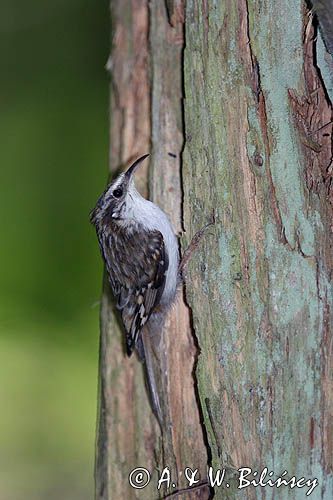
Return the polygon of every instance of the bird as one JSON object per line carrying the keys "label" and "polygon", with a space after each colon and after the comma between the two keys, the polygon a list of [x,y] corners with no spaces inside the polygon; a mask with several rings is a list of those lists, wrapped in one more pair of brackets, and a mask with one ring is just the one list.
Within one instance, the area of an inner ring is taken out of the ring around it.
{"label": "bird", "polygon": [[[90,220],[95,227],[101,253],[106,267],[107,277],[121,317],[125,332],[127,356],[131,356],[135,348],[144,359],[144,354],[141,338],[142,329],[155,318],[164,318],[166,312],[175,300],[180,279],[180,261],[178,241],[170,221],[165,212],[155,204],[141,196],[135,187],[134,176],[138,168],[150,154],[145,154],[137,159],[126,171],[117,176],[100,197],[90,216]],[[157,323],[162,327],[163,320]]]}

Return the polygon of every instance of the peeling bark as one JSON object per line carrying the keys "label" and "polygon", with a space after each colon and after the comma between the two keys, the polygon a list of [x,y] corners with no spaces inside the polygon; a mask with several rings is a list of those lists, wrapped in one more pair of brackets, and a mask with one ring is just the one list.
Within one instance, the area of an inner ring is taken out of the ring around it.
{"label": "peeling bark", "polygon": [[[151,339],[155,376],[158,381],[159,396],[165,421],[162,434],[151,411],[144,383],[143,367],[135,357],[128,360],[124,354],[122,328],[117,324],[111,297],[106,282],[102,299],[101,320],[100,386],[96,465],[96,498],[103,500],[114,498],[159,498],[189,486],[183,475],[186,466],[198,468],[201,476],[205,476],[207,459],[193,374],[197,352],[190,326],[190,315],[181,292],[159,338]],[[111,143],[110,166],[112,173],[141,154],[151,152],[149,183],[146,170],[142,169],[137,188],[144,194],[150,193],[150,198],[168,213],[178,234],[182,231],[182,196],[180,171],[183,142],[182,99],[182,64],[184,7],[182,1],[149,3],[145,0],[112,2],[113,45],[108,65],[111,75]],[[151,473],[151,483],[144,489],[135,489],[129,485],[129,472],[137,467],[145,467]],[[165,466],[170,468],[172,482],[168,490],[162,482],[161,490],[157,489],[158,480]],[[202,487],[182,494],[182,498],[208,498],[207,487]]]}
{"label": "peeling bark", "polygon": [[245,466],[260,471],[266,466],[278,476],[284,470],[298,477],[318,478],[320,485],[316,491],[317,498],[332,498],[331,458],[332,446],[330,439],[332,416],[332,291],[330,283],[332,268],[332,218],[330,205],[332,146],[331,104],[316,64],[313,20],[301,2],[291,6],[286,0],[275,3],[239,1],[211,3],[188,0],[186,9],[185,90],[185,128],[187,140],[183,157],[185,227],[191,235],[205,222],[211,210],[215,210],[217,223],[213,234],[193,263],[187,290],[200,350],[197,370],[199,394],[204,407],[204,417],[214,466],[229,466],[231,488],[215,488],[215,498],[304,498],[304,491],[257,489],[237,490],[238,481],[231,478],[233,469]]}

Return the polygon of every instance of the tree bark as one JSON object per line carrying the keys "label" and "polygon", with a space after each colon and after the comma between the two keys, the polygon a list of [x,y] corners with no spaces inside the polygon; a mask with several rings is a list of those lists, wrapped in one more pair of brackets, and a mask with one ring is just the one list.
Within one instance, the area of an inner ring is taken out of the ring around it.
{"label": "tree bark", "polygon": [[[201,353],[197,369],[198,387],[214,465],[224,463],[236,468],[244,465],[260,472],[265,466],[277,475],[287,469],[289,476],[318,478],[317,498],[332,498],[332,292],[330,286],[332,263],[332,107],[316,64],[313,19],[302,2],[248,3],[244,1],[211,3],[188,0],[187,4],[185,64],[185,125],[187,140],[183,160],[185,227],[192,231],[204,223],[204,215],[216,210],[215,238],[205,240],[205,247],[194,263],[187,289]],[[280,498],[304,498],[304,490],[285,490]],[[252,488],[238,493],[241,497],[258,498],[265,494]],[[217,491],[216,498],[235,498],[236,485],[225,492]],[[272,498],[273,492],[265,488],[266,498]]]}
{"label": "tree bark", "polygon": [[[154,364],[165,425],[162,434],[151,411],[143,377],[143,367],[135,357],[128,360],[124,354],[123,332],[115,320],[113,304],[108,287],[105,282],[101,311],[100,383],[96,460],[96,499],[125,498],[158,498],[187,486],[184,480],[184,468],[193,464],[204,478],[207,458],[193,374],[197,352],[190,326],[190,315],[181,293],[167,320],[160,338],[154,340]],[[111,149],[110,168],[112,173],[142,154],[151,151],[149,197],[168,213],[175,229],[179,234],[182,229],[180,159],[183,143],[182,102],[182,62],[184,7],[182,2],[150,2],[142,0],[121,2],[115,1],[111,4],[113,32],[113,45],[108,67],[111,71]],[[129,484],[129,473],[137,467],[144,467],[151,472],[151,481],[144,490],[136,489]],[[171,473],[170,487],[164,482],[157,488],[159,478],[165,466]],[[138,185],[141,192],[147,194],[147,171],[142,170]],[[188,494],[185,498],[208,498],[207,487]]]}
{"label": "tree bark", "polygon": [[[143,169],[139,188],[168,213],[179,235],[185,229],[183,245],[214,216],[215,224],[207,232],[191,262],[186,283],[186,295],[192,314],[180,294],[159,339],[154,339],[155,366],[166,425],[162,434],[149,407],[141,363],[124,355],[122,329],[117,325],[107,284],[102,297],[99,408],[96,463],[96,498],[159,498],[189,485],[184,476],[185,467],[197,468],[200,479],[205,481],[207,464],[226,471],[229,486],[215,487],[214,498],[304,498],[308,488],[249,487],[240,491],[238,467],[248,467],[260,473],[266,466],[276,477],[288,470],[288,477],[319,479],[312,498],[331,499],[333,495],[333,454],[332,223],[333,190],[332,183],[332,58],[321,38],[316,22],[305,2],[267,2],[187,0],[185,9],[183,1],[114,0],[111,8],[113,43],[109,64],[111,72],[111,172],[150,150],[149,183]],[[145,489],[131,488],[128,477],[135,467],[144,467],[151,472],[151,481]],[[168,465],[172,478],[170,487],[157,490],[158,478]],[[181,494],[181,498],[209,498],[208,487]]]}

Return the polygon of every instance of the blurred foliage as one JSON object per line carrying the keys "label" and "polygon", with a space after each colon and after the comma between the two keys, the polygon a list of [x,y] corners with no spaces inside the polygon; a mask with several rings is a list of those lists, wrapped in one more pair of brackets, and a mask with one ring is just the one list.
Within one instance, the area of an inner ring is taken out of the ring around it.
{"label": "blurred foliage", "polygon": [[1,160],[0,233],[0,378],[0,500],[93,499],[93,472],[96,406],[98,344],[98,306],[101,284],[102,267],[94,232],[89,223],[89,212],[106,183],[108,150],[108,79],[104,67],[108,56],[109,40],[109,2],[89,0],[59,0],[54,2],[1,0],[0,35],[1,76],[0,93],[1,110],[0,131]]}

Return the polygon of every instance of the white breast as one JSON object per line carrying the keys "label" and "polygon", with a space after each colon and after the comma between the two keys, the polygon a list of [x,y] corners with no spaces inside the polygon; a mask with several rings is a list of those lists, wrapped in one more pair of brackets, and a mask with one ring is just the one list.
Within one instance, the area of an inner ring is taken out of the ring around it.
{"label": "white breast", "polygon": [[131,191],[130,196],[132,203],[126,204],[128,208],[128,216],[144,226],[148,230],[157,230],[162,233],[169,260],[169,265],[166,276],[166,281],[165,286],[161,300],[161,304],[167,304],[174,300],[176,292],[178,281],[179,251],[178,246],[178,242],[168,217],[157,205],[143,198],[136,192]]}

